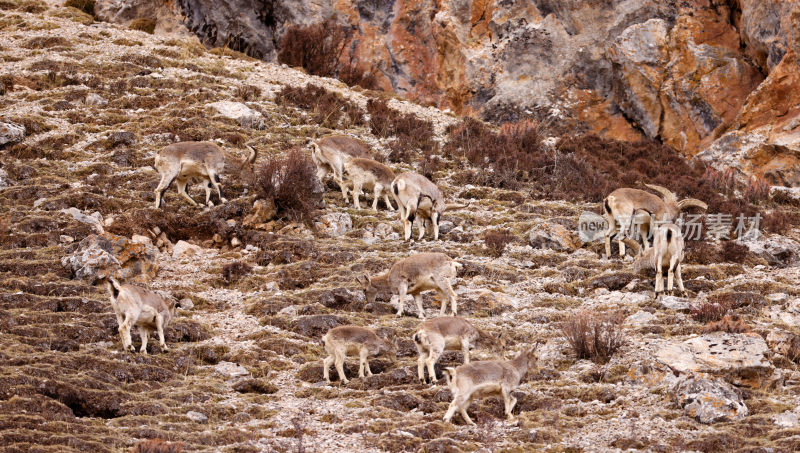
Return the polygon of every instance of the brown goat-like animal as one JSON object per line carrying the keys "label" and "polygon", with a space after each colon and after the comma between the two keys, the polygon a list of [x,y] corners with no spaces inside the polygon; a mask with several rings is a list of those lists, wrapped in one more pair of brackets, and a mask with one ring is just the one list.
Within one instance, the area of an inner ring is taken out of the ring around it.
{"label": "brown goat-like animal", "polygon": [[164,331],[174,316],[175,310],[175,300],[167,301],[156,293],[141,287],[127,284],[122,285],[112,277],[107,280],[107,285],[110,295],[110,300],[116,316],[123,349],[135,352],[131,337],[131,328],[134,326],[138,327],[141,339],[141,353],[145,354],[149,335],[155,330],[158,334],[160,345],[163,351],[168,350],[164,337]]}
{"label": "brown goat-like animal", "polygon": [[161,179],[155,191],[155,208],[160,209],[164,193],[173,181],[177,180],[178,193],[194,205],[199,205],[186,193],[186,186],[190,180],[200,181],[203,185],[206,193],[205,205],[214,206],[210,200],[211,194],[211,186],[215,189],[221,203],[228,202],[222,195],[220,177],[225,170],[235,167],[240,171],[247,165],[252,165],[258,153],[253,148],[248,146],[250,153],[247,159],[241,160],[232,157],[213,142],[179,142],[167,146],[160,151],[155,158],[154,168],[159,172]]}
{"label": "brown goat-like animal", "polygon": [[365,374],[370,377],[372,374],[367,357],[385,355],[394,363],[396,360],[396,345],[378,337],[372,330],[358,326],[346,325],[330,329],[322,338],[322,343],[328,355],[323,361],[323,374],[326,382],[330,383],[329,370],[331,364],[335,364],[340,381],[347,385],[349,381],[344,372],[343,364],[347,354],[359,355],[359,377],[363,378]]}

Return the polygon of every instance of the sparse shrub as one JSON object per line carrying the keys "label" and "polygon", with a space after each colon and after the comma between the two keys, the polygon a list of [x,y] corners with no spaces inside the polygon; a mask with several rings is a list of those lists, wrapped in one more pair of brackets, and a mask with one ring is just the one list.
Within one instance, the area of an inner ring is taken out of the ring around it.
{"label": "sparse shrub", "polygon": [[561,326],[561,332],[571,347],[577,359],[589,359],[598,364],[607,363],[613,355],[625,343],[625,337],[621,327],[625,315],[621,312],[599,315],[585,311],[581,312],[568,318]]}
{"label": "sparse shrub", "polygon": [[750,178],[744,192],[744,198],[751,203],[756,204],[769,200],[771,185],[765,178],[758,176]]}
{"label": "sparse shrub", "polygon": [[390,145],[394,157],[389,159],[399,163],[401,157],[407,157],[410,150],[417,149],[427,153],[435,149],[436,144],[433,140],[434,133],[433,126],[430,122],[419,119],[411,113],[403,113],[391,108],[385,100],[375,99],[369,99],[367,105],[367,111],[370,116],[369,126],[372,133],[381,137],[396,137],[397,140]]}
{"label": "sparse shrub", "polygon": [[514,236],[506,229],[504,230],[487,231],[484,236],[484,241],[489,251],[490,255],[497,257],[501,256],[507,244],[514,240]]}
{"label": "sparse shrub", "polygon": [[718,321],[712,321],[706,324],[702,329],[702,333],[709,333],[718,331],[730,333],[742,333],[749,332],[750,329],[739,316],[734,314],[735,315],[726,315]]}
{"label": "sparse shrub", "polygon": [[701,323],[707,323],[721,320],[730,310],[730,304],[726,302],[723,301],[719,302],[705,302],[699,306],[692,309],[691,314],[694,320]]}
{"label": "sparse shrub", "polygon": [[735,188],[737,172],[732,168],[728,168],[723,171],[719,171],[712,167],[708,167],[703,176],[703,181],[715,190],[725,195],[732,195]]}
{"label": "sparse shrub", "polygon": [[180,442],[169,442],[159,439],[149,439],[147,440],[141,441],[135,445],[132,451],[134,453],[182,453],[183,449],[183,444]]}
{"label": "sparse shrub", "polygon": [[82,11],[94,17],[95,11],[95,0],[67,0],[64,4],[64,6],[69,7],[73,7]]}
{"label": "sparse shrub", "polygon": [[235,93],[237,97],[245,101],[257,100],[261,95],[261,90],[259,87],[252,85],[240,85],[236,87]]}
{"label": "sparse shrub", "polygon": [[249,274],[252,270],[252,266],[244,262],[240,261],[234,261],[234,262],[224,265],[222,269],[222,277],[225,282],[229,284],[235,283],[243,277]]}
{"label": "sparse shrub", "polygon": [[296,25],[288,26],[279,43],[278,61],[294,67],[302,67],[310,74],[328,77],[335,77],[352,86],[359,85],[368,89],[375,88],[375,76],[356,61],[355,57],[351,53],[348,63],[343,64],[349,31],[347,26],[338,24],[333,18],[326,21],[306,26]]}
{"label": "sparse shrub", "polygon": [[133,30],[143,31],[149,34],[153,34],[156,26],[156,20],[149,18],[138,18],[130,23],[129,28]]}
{"label": "sparse shrub", "polygon": [[800,215],[786,210],[776,210],[763,216],[761,223],[762,230],[774,234],[785,234],[800,224]]}
{"label": "sparse shrub", "polygon": [[321,126],[334,129],[339,128],[346,128],[364,124],[364,111],[337,93],[331,92],[320,86],[309,84],[304,87],[296,87],[286,86],[276,95],[276,102],[282,105],[290,104],[310,112],[313,120]]}
{"label": "sparse shrub", "polygon": [[318,183],[315,166],[308,155],[296,147],[283,157],[277,156],[271,156],[258,168],[256,176],[256,191],[260,197],[273,200],[279,214],[291,220],[302,221],[310,224],[315,216],[316,212],[322,201],[321,193],[314,190]]}
{"label": "sparse shrub", "polygon": [[29,49],[47,49],[56,47],[71,48],[72,46],[71,42],[66,38],[59,36],[41,36],[32,38],[25,42],[22,47]]}
{"label": "sparse shrub", "polygon": [[750,254],[748,247],[734,241],[723,241],[719,256],[721,261],[733,263],[743,264]]}

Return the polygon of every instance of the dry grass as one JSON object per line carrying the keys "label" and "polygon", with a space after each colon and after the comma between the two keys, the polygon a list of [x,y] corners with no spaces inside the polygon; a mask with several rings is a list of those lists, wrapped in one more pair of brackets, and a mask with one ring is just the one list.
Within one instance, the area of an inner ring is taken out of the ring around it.
{"label": "dry grass", "polygon": [[730,311],[731,307],[728,303],[724,302],[714,303],[716,302],[704,302],[699,306],[692,309],[691,314],[695,321],[706,324],[707,323],[719,321]]}
{"label": "dry grass", "polygon": [[730,333],[745,333],[750,331],[750,329],[739,316],[734,314],[735,315],[727,315],[717,321],[708,322],[702,329],[702,333],[709,333],[718,331]]}
{"label": "dry grass", "polygon": [[84,12],[89,15],[94,16],[95,12],[95,0],[67,0],[64,4],[64,6],[69,7],[73,7]]}
{"label": "dry grass", "polygon": [[133,30],[143,31],[149,34],[153,34],[156,26],[156,20],[149,18],[138,18],[130,23],[129,28]]}
{"label": "dry grass", "polygon": [[625,315],[621,312],[600,315],[586,311],[583,311],[568,318],[561,326],[562,334],[569,344],[577,359],[589,359],[598,364],[607,363],[613,355],[625,342],[625,336],[622,330],[622,322]]}
{"label": "dry grass", "polygon": [[502,230],[487,231],[484,235],[484,241],[488,249],[491,256],[498,257],[502,255],[507,244],[513,242],[514,236],[506,229]]}
{"label": "dry grass", "polygon": [[339,94],[327,90],[320,86],[309,84],[304,87],[285,86],[276,96],[276,102],[281,105],[291,105],[309,111],[313,121],[321,126],[333,129],[341,128],[345,129],[355,126],[364,124],[364,111],[356,105],[350,102]]}
{"label": "dry grass", "polygon": [[293,149],[283,156],[271,156],[257,169],[256,176],[255,189],[260,197],[273,200],[278,210],[278,214],[292,220],[305,222],[311,224],[322,201],[321,193],[314,191],[317,185],[316,168],[307,153],[299,149]]}

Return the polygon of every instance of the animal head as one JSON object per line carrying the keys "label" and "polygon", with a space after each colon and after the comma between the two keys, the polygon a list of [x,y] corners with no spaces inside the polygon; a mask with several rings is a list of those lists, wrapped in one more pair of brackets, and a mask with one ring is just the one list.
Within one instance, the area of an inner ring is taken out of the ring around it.
{"label": "animal head", "polygon": [[357,276],[357,280],[362,287],[366,298],[368,303],[374,303],[378,292],[378,288],[374,285],[371,277],[366,274],[362,274],[364,275]]}

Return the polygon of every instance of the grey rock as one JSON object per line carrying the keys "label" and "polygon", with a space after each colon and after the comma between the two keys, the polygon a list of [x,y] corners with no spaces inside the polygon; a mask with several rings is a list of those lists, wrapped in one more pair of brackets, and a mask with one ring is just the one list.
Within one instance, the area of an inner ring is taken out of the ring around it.
{"label": "grey rock", "polygon": [[322,234],[332,237],[338,237],[343,235],[352,230],[353,228],[352,220],[349,214],[341,212],[330,212],[319,217],[316,222],[316,226]]}
{"label": "grey rock", "polygon": [[570,252],[575,250],[578,246],[572,234],[562,225],[553,223],[543,223],[530,230],[529,235],[529,243],[533,248],[544,249],[549,249],[561,252]]}
{"label": "grey rock", "polygon": [[11,184],[7,173],[4,169],[0,169],[0,189],[6,188],[10,186]]}
{"label": "grey rock", "polygon": [[687,311],[691,310],[692,306],[688,299],[678,297],[674,296],[663,296],[659,302],[663,308],[678,311]]}
{"label": "grey rock", "polygon": [[784,428],[794,428],[800,425],[797,414],[788,411],[783,413],[775,415],[773,418],[774,423],[779,427]]}
{"label": "grey rock", "polygon": [[215,372],[219,374],[228,378],[233,378],[245,376],[249,376],[250,375],[249,371],[242,366],[236,363],[224,361],[220,361],[222,362],[217,363],[214,368]]}
{"label": "grey rock", "polygon": [[195,411],[190,411],[186,413],[186,415],[190,420],[200,423],[206,423],[208,419],[208,418],[205,414]]}
{"label": "grey rock", "polygon": [[84,105],[95,106],[105,106],[108,104],[108,100],[96,93],[88,93],[84,100]]}
{"label": "grey rock", "polygon": [[731,385],[719,379],[710,379],[694,376],[683,376],[671,389],[674,400],[679,407],[683,408],[686,414],[701,423],[707,424],[719,422],[739,420],[748,415],[749,411],[741,397]]}
{"label": "grey rock", "polygon": [[12,144],[19,142],[24,138],[25,132],[25,127],[21,125],[13,123],[0,122],[0,145]]}
{"label": "grey rock", "polygon": [[74,219],[80,222],[92,225],[98,233],[104,233],[104,229],[101,221],[94,217],[86,214],[74,207],[69,207],[71,208],[63,209],[59,212],[69,215]]}
{"label": "grey rock", "polygon": [[235,120],[244,127],[248,127],[261,130],[264,126],[264,119],[260,112],[252,109],[243,103],[228,101],[219,101],[207,105],[216,110],[223,117]]}
{"label": "grey rock", "polygon": [[72,272],[76,278],[86,281],[91,284],[110,276],[116,276],[122,279],[129,279],[143,274],[151,278],[155,276],[158,270],[157,262],[158,250],[151,245],[141,244],[136,244],[124,237],[107,234],[100,235],[90,235],[83,239],[78,245],[74,252],[62,258],[61,264]]}

